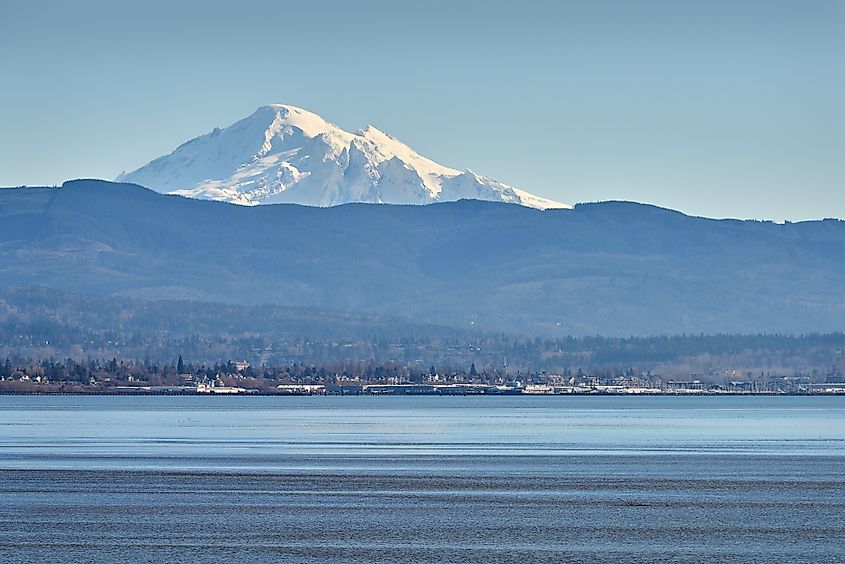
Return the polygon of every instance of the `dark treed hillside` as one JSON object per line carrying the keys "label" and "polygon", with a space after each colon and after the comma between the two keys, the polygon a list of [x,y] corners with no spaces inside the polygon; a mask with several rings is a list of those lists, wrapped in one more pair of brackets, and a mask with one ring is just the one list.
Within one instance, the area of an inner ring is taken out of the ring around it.
{"label": "dark treed hillside", "polygon": [[347,205],[327,209],[288,205],[248,207],[162,195],[136,186],[98,181],[73,181],[58,189],[3,189],[0,194],[0,285],[33,284],[91,294],[117,294],[146,299],[185,299],[260,305],[264,303],[382,315],[423,323],[519,334],[554,336],[602,334],[616,336],[692,333],[804,333],[845,330],[845,222],[832,220],[779,225],[768,222],[701,219],[656,207],[626,203],[581,204],[573,210],[538,211],[514,205],[469,201],[421,206]]}

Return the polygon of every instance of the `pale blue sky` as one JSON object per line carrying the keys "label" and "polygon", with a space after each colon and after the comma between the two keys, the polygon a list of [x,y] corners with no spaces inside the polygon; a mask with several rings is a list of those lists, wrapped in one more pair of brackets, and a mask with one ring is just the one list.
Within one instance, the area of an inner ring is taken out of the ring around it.
{"label": "pale blue sky", "polygon": [[845,1],[528,1],[165,2],[0,0],[0,185],[51,184],[75,177],[111,178],[172,150],[185,140],[240,119],[266,103],[289,103],[307,108],[352,131],[372,123],[442,164],[476,171],[543,196],[567,202],[625,199],[654,203],[702,216],[786,219],[845,217]]}

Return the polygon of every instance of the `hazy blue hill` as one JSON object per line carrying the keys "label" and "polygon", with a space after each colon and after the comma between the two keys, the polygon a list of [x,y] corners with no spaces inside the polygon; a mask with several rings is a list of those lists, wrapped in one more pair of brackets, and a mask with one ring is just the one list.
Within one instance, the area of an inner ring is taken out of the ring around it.
{"label": "hazy blue hill", "polygon": [[249,207],[163,195],[134,185],[85,180],[66,183],[62,188],[0,189],[0,285],[39,284],[64,290],[154,298],[189,298],[249,304],[271,303],[399,315],[429,322],[554,334],[603,334],[614,335],[698,332],[801,332],[845,329],[845,222],[831,220],[778,225],[769,222],[703,219],[652,206],[621,202],[577,205],[574,210],[538,210],[502,203],[467,201],[420,206],[352,204],[328,208],[281,205]]}

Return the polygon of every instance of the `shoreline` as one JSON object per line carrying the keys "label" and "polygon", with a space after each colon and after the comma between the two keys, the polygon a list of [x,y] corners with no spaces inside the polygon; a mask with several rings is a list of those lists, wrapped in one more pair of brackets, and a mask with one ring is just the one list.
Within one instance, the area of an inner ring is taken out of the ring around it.
{"label": "shoreline", "polygon": [[604,392],[588,393],[456,393],[337,393],[268,393],[262,392],[217,394],[213,393],[143,391],[136,392],[128,391],[101,391],[79,392],[57,391],[40,392],[36,391],[0,391],[0,396],[116,396],[139,397],[291,397],[506,397],[510,398],[517,397],[533,398],[538,397],[705,397],[747,397],[751,396],[776,397],[845,397],[844,392],[821,392],[805,393],[783,392],[757,392],[673,393],[669,392],[655,393],[608,393]]}

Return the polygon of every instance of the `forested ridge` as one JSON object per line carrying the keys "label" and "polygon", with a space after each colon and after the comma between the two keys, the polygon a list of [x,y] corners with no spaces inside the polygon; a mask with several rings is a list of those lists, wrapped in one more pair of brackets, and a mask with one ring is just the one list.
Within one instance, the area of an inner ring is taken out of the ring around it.
{"label": "forested ridge", "polygon": [[0,356],[18,359],[116,359],[170,363],[180,355],[193,362],[212,364],[242,359],[256,366],[301,363],[308,365],[343,362],[392,364],[418,368],[439,367],[467,370],[471,364],[491,370],[564,372],[581,370],[601,374],[623,373],[631,369],[674,375],[697,374],[723,378],[750,373],[805,374],[822,378],[843,356],[845,333],[793,335],[773,334],[706,334],[619,338],[601,336],[546,338],[421,323],[403,318],[279,306],[248,306],[187,301],[149,301],[61,292],[40,287],[0,288]]}

